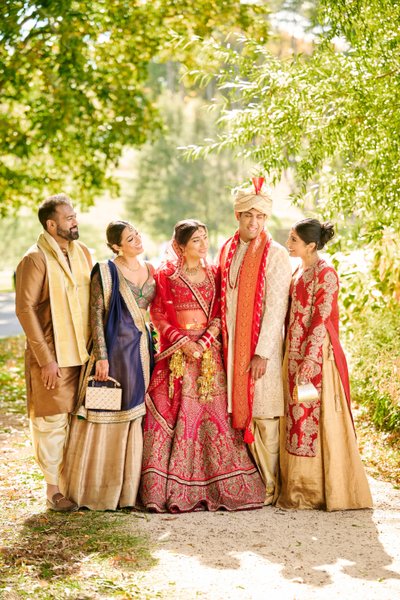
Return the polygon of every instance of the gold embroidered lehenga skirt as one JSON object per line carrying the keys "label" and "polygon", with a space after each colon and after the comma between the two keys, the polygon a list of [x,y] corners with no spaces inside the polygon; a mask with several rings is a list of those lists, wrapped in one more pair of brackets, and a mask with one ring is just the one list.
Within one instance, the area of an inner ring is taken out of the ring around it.
{"label": "gold embroidered lehenga skirt", "polygon": [[[324,342],[321,405],[317,451],[316,457],[306,457],[289,454],[286,448],[286,419],[282,416],[280,427],[280,464],[275,504],[280,508],[340,510],[367,508],[372,507],[372,498],[362,462],[359,453],[351,416],[346,398],[327,335]],[[287,354],[283,366],[284,371],[285,403],[288,399],[287,372]]]}

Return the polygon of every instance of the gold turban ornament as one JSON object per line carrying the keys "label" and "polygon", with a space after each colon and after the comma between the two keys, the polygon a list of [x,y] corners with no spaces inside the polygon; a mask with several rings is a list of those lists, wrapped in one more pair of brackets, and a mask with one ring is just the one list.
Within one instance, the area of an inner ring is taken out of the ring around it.
{"label": "gold turban ornament", "polygon": [[264,178],[262,177],[255,177],[251,179],[255,188],[241,189],[234,190],[234,212],[243,212],[255,209],[270,217],[272,213],[272,199],[270,194],[266,187],[263,188]]}

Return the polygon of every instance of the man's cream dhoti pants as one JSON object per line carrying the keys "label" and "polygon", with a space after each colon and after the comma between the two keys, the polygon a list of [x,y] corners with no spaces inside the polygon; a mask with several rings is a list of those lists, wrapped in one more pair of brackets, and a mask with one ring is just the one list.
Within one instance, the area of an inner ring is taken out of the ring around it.
{"label": "man's cream dhoti pants", "polygon": [[52,485],[58,485],[59,473],[63,458],[63,453],[68,433],[69,421],[69,414],[65,413],[51,416],[41,417],[34,417],[30,419],[30,429],[35,457],[43,473],[46,483]]}
{"label": "man's cream dhoti pants", "polygon": [[252,419],[251,428],[254,438],[254,442],[248,446],[257,466],[266,487],[265,505],[271,504],[273,499],[275,487],[278,466],[279,448],[279,417],[267,419],[255,418]]}

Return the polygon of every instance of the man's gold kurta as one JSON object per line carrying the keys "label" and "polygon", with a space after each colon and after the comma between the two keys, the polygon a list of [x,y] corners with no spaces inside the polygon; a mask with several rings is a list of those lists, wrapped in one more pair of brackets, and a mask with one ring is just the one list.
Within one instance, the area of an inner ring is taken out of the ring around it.
{"label": "man's gold kurta", "polygon": [[[27,252],[17,267],[16,276],[16,314],[24,330],[27,340],[25,358],[25,372],[27,387],[28,413],[31,418],[49,416],[71,412],[76,398],[80,369],[80,365],[60,368],[61,375],[54,390],[46,389],[41,379],[41,368],[53,361],[57,361],[54,345],[54,337],[50,302],[49,283],[45,255],[35,244]],[[89,266],[91,263],[90,255],[86,246],[80,242],[71,242],[80,246],[86,255],[88,262],[88,279],[90,272]]]}

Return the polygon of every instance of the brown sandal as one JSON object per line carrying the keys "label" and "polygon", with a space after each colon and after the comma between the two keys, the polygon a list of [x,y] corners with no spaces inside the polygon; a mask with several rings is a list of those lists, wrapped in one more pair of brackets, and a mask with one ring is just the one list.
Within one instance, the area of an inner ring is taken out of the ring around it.
{"label": "brown sandal", "polygon": [[51,500],[47,499],[46,504],[48,508],[54,511],[61,512],[73,512],[78,510],[78,505],[74,502],[66,498],[59,492],[54,494]]}

